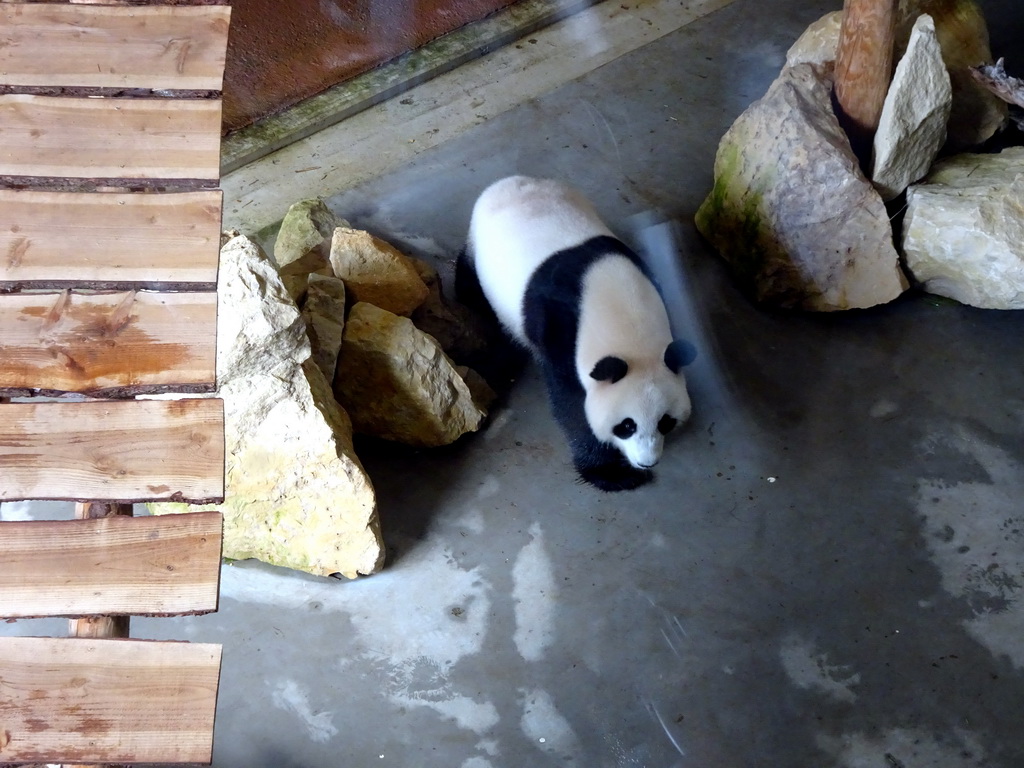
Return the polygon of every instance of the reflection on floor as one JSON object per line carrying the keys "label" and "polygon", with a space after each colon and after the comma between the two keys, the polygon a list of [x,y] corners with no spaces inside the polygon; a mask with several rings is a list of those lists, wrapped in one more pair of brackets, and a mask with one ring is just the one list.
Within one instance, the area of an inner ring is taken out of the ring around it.
{"label": "reflection on floor", "polygon": [[[1024,764],[1019,707],[1024,698],[1024,367],[1020,363],[1024,315],[969,309],[912,294],[878,309],[826,317],[763,312],[744,299],[692,226],[692,215],[708,191],[716,141],[743,107],[763,93],[800,30],[838,2],[737,0],[541,93],[453,128],[431,124],[446,140],[409,154],[407,129],[397,104],[375,114],[375,131],[396,145],[360,158],[366,144],[310,139],[235,180],[226,223],[261,228],[297,198],[323,193],[336,213],[448,268],[462,242],[472,200],[488,182],[514,171],[569,179],[587,192],[610,223],[628,236],[637,215],[651,213],[677,221],[689,332],[702,352],[690,375],[695,419],[669,446],[655,484],[626,495],[602,495],[575,483],[566,446],[549,416],[538,372],[530,368],[487,430],[448,449],[422,452],[364,445],[364,460],[377,487],[390,558],[385,572],[353,583],[312,578],[245,562],[224,567],[220,613],[196,619],[136,621],[133,635],[226,643],[215,756],[218,768],[345,766],[488,768],[567,765],[586,766],[1013,768]],[[983,3],[993,27],[993,48],[1020,71],[1024,8],[1007,0]],[[63,621],[3,625],[4,633],[62,633]],[[540,35],[522,48],[565,45],[584,58],[587,42]],[[46,508],[4,504],[3,518],[46,513]],[[657,7],[686,17],[687,4]],[[296,173],[326,162],[333,171]],[[277,203],[268,188],[285,186]]]}

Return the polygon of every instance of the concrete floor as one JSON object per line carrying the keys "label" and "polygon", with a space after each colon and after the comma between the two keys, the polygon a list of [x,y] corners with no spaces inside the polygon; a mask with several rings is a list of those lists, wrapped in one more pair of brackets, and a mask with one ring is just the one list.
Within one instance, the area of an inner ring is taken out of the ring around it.
{"label": "concrete floor", "polygon": [[[443,451],[415,451],[363,444],[363,458],[378,490],[390,562],[383,574],[353,582],[317,579],[246,561],[223,567],[221,612],[196,619],[135,619],[132,635],[225,643],[214,762],[219,768],[397,767],[518,768],[525,766],[771,768],[1018,768],[1024,765],[1024,441],[1023,314],[975,310],[915,294],[874,310],[827,316],[778,314],[759,310],[738,294],[720,262],[693,233],[692,215],[709,189],[715,145],[735,116],[766,89],[799,31],[838,2],[739,0],[552,91],[515,107],[329,199],[337,213],[445,266],[460,247],[473,198],[490,180],[515,171],[572,179],[623,234],[635,230],[636,215],[652,211],[679,222],[685,321],[702,355],[690,370],[695,419],[669,446],[654,484],[629,494],[603,495],[575,483],[566,445],[549,415],[539,375],[529,368],[487,430]],[[1024,9],[1014,0],[982,3],[992,21],[994,50],[1020,72]],[[62,634],[63,621],[3,624],[3,634]],[[4,519],[50,514],[49,505],[3,505]],[[324,193],[311,178],[306,194]]]}

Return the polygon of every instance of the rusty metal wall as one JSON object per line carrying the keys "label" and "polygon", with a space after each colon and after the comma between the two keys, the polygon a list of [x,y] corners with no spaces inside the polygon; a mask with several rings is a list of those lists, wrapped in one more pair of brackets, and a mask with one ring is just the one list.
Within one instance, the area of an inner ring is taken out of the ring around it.
{"label": "rusty metal wall", "polygon": [[435,38],[512,4],[515,0],[289,0],[234,0],[225,76],[223,125],[225,132],[234,131],[418,47]]}

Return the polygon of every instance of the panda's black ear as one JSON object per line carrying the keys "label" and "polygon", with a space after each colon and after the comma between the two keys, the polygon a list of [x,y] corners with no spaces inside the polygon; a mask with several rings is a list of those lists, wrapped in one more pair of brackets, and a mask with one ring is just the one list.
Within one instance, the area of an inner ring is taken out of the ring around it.
{"label": "panda's black ear", "polygon": [[606,356],[597,362],[590,374],[592,378],[598,381],[606,381],[610,383],[615,383],[622,379],[628,371],[628,366],[626,362],[620,358],[611,356]]}
{"label": "panda's black ear", "polygon": [[696,348],[691,344],[684,340],[679,339],[673,341],[667,346],[664,356],[664,361],[667,367],[674,373],[678,373],[681,368],[691,363],[696,359],[697,353]]}

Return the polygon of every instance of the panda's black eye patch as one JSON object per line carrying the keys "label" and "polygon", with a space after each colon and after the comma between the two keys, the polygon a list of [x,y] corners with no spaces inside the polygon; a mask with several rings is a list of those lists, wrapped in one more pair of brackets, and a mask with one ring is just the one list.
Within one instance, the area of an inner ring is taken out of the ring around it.
{"label": "panda's black eye patch", "polygon": [[615,426],[612,431],[614,435],[620,439],[627,439],[636,433],[637,426],[634,420],[630,418],[626,418]]}
{"label": "panda's black eye patch", "polygon": [[678,420],[666,414],[659,420],[658,427],[659,432],[663,435],[667,435],[677,426]]}

